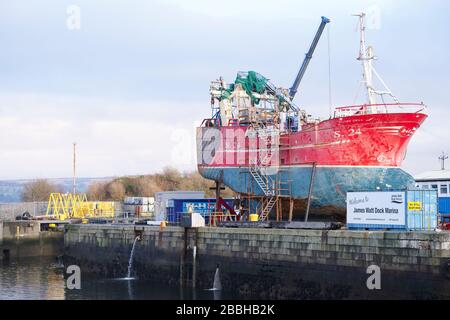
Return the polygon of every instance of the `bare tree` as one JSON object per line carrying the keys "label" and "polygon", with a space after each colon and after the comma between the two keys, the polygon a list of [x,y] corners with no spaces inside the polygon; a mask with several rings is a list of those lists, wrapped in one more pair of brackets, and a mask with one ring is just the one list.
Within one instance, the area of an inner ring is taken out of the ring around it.
{"label": "bare tree", "polygon": [[26,202],[43,201],[48,201],[51,193],[56,192],[63,192],[63,188],[60,186],[52,183],[47,180],[43,179],[38,179],[24,185],[24,189],[23,189],[21,197],[22,201]]}
{"label": "bare tree", "polygon": [[[154,196],[155,192],[162,191],[187,190],[193,190],[204,191],[207,197],[215,197],[215,192],[210,188],[214,186],[214,182],[204,178],[197,172],[188,172],[182,173],[175,168],[166,167],[160,172],[151,175],[135,176],[129,176],[117,178],[109,182],[95,182],[88,187],[88,197],[93,200],[123,200],[125,196],[145,196],[149,197]],[[232,197],[235,193],[228,188],[222,191],[222,197]]]}
{"label": "bare tree", "polygon": [[113,181],[107,185],[106,189],[110,199],[113,200],[123,200],[125,196],[125,188],[123,184],[119,181]]}
{"label": "bare tree", "polygon": [[[180,190],[197,190],[204,191],[206,197],[215,197],[215,191],[210,187],[214,187],[214,182],[210,180],[203,178],[197,171],[190,172],[184,173],[183,178],[180,183]],[[221,197],[233,197],[234,193],[230,188],[224,188],[226,189],[221,191]]]}
{"label": "bare tree", "polygon": [[155,192],[163,191],[163,188],[157,183],[153,177],[154,176],[142,176],[144,177],[139,177],[136,182],[137,183],[138,195],[140,196],[149,197],[154,196]]}
{"label": "bare tree", "polygon": [[87,193],[87,195],[90,200],[96,200],[98,201],[107,200],[108,198],[106,190],[106,185],[107,187],[108,182],[93,182],[93,183],[89,185]]}

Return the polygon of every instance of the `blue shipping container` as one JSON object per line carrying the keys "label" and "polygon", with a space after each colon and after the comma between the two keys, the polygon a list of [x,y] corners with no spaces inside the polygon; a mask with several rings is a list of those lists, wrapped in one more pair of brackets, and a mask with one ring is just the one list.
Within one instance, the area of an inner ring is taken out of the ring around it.
{"label": "blue shipping container", "polygon": [[[422,189],[420,190],[408,190],[407,195],[407,226],[408,230],[433,230],[437,227],[438,205],[438,199],[437,190],[426,190]],[[414,209],[413,203],[421,204]]]}
{"label": "blue shipping container", "polygon": [[[192,211],[201,214],[205,219],[205,223],[208,224],[209,222],[209,215],[215,211],[216,203],[216,198],[211,198],[209,199],[175,199],[169,200],[166,210],[167,216],[167,221],[170,223],[177,223],[181,222],[182,217],[184,213],[189,212],[189,208],[192,207]],[[224,199],[229,206],[233,207],[233,199]]]}

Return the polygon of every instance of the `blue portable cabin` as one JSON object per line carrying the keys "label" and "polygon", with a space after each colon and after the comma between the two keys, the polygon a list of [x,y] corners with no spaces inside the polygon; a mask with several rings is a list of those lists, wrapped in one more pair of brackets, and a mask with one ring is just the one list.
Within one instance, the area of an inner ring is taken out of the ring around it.
{"label": "blue portable cabin", "polygon": [[425,190],[436,190],[438,194],[438,209],[440,217],[441,217],[440,222],[450,222],[450,170],[444,170],[437,170],[425,172],[416,176],[415,177],[416,183],[416,187]]}
{"label": "blue portable cabin", "polygon": [[[183,215],[183,213],[189,212],[189,208],[192,208],[192,212],[200,213],[205,219],[205,223],[209,225],[209,220],[210,214],[214,212],[216,207],[216,198],[209,198],[205,199],[169,199],[166,207],[167,219],[168,222],[174,224],[180,223]],[[224,200],[229,206],[233,207],[234,198],[224,199]]]}

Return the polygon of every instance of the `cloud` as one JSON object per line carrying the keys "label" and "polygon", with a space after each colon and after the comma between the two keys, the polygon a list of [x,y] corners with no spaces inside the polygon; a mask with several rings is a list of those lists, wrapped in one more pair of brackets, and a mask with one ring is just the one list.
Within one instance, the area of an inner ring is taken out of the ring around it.
{"label": "cloud", "polygon": [[[95,177],[143,174],[158,170],[165,166],[174,166],[184,170],[195,170],[195,128],[209,112],[204,103],[194,103],[157,101],[110,101],[102,99],[33,94],[0,94],[0,165],[3,169],[0,179],[46,177],[53,178],[70,176],[72,171],[72,143],[76,141],[78,145],[78,176]],[[430,117],[411,140],[404,168],[413,174],[432,168],[438,169],[437,157],[444,147],[435,141],[445,141],[445,133],[440,129],[445,121],[446,117]]]}
{"label": "cloud", "polygon": [[71,175],[72,143],[78,142],[78,176],[94,177],[149,173],[166,166],[176,166],[182,169],[195,170],[195,149],[189,147],[194,146],[195,134],[193,127],[200,122],[194,111],[196,106],[181,102],[157,102],[153,101],[125,102],[62,96],[47,96],[32,94],[0,94],[0,165],[3,169],[1,179],[40,177],[58,178]]}
{"label": "cloud", "polygon": [[[362,72],[356,58],[359,43],[355,18],[349,15],[376,5],[381,9],[381,29],[367,31],[368,41],[374,45],[379,59],[375,66],[394,93],[402,100],[423,101],[429,105],[430,116],[411,142],[405,164],[407,170],[415,173],[433,168],[441,151],[450,151],[447,144],[449,111],[446,105],[450,68],[446,55],[450,48],[447,39],[449,1],[428,2],[353,0],[342,2],[334,1],[256,0],[228,2],[168,0],[151,1],[135,0],[117,2],[82,0],[75,2],[81,9],[81,31],[71,31],[66,28],[67,8],[73,1],[50,2],[46,1],[32,2],[20,0],[0,3],[0,62],[0,164],[3,169],[0,178],[60,177],[71,175],[71,143],[78,141],[79,174],[86,176],[105,176],[151,172],[165,165],[193,168],[194,128],[209,112],[208,82],[220,76],[232,82],[238,70],[255,70],[270,78],[277,85],[289,87],[308,48],[322,15],[332,18],[330,33],[333,101],[336,106],[362,102],[354,100]],[[328,61],[327,38],[326,33],[318,46],[295,101],[314,116],[328,117]]]}
{"label": "cloud", "polygon": [[344,6],[342,2],[331,0],[309,1],[287,0],[279,0],[275,2],[271,0],[249,0],[245,1],[235,0],[230,0],[218,6],[217,3],[207,0],[196,0],[192,1],[174,0],[157,0],[160,4],[168,5],[191,14],[199,14],[216,18],[223,18],[244,19],[247,21],[261,21],[262,18],[265,21],[285,21],[288,19],[309,19],[332,12],[337,14],[346,13],[350,11],[359,12],[374,5],[390,10],[397,5],[406,1],[396,1],[396,3],[386,0],[371,1],[351,0],[346,0]]}

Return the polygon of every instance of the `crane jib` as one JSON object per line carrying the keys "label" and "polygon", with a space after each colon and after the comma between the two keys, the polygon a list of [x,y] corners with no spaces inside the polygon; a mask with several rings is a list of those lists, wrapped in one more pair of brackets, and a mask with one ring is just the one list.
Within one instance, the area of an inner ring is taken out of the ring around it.
{"label": "crane jib", "polygon": [[322,17],[322,20],[320,25],[308,52],[307,52],[304,60],[300,69],[292,86],[289,91],[289,94],[291,98],[291,100],[293,100],[306,70],[311,59],[325,27],[330,21],[327,17]]}

